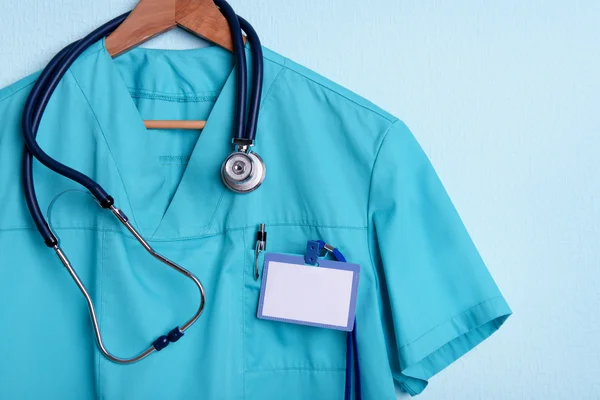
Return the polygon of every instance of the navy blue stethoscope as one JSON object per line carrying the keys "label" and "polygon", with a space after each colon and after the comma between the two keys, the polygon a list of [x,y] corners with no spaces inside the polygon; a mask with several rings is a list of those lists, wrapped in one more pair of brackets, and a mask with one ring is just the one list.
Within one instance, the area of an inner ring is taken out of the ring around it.
{"label": "navy blue stethoscope", "polygon": [[[54,91],[69,68],[86,49],[112,32],[125,20],[128,12],[103,25],[82,39],[67,46],[54,57],[42,72],[33,86],[25,105],[22,122],[22,130],[26,145],[22,165],[24,191],[27,204],[34,222],[46,245],[54,250],[85,298],[92,323],[97,344],[102,354],[111,361],[122,364],[130,364],[138,361],[180,339],[186,330],[196,322],[204,309],[206,296],[202,283],[195,275],[157,252],[148,243],[130,223],[127,216],[114,204],[114,199],[96,182],[89,177],[53,159],[40,148],[35,140],[43,113]],[[95,198],[102,208],[110,209],[114,215],[152,256],[192,281],[200,291],[200,304],[192,317],[166,334],[159,337],[149,346],[139,354],[128,358],[120,358],[109,352],[104,345],[94,305],[90,295],[63,251],[42,212],[36,197],[32,167],[33,157],[55,172],[84,186]],[[266,173],[265,165],[259,155],[250,150],[255,141],[263,81],[263,56],[260,41],[255,31],[247,21],[237,15],[225,0],[214,0],[230,26],[236,65],[236,92],[233,140],[234,150],[224,161],[221,168],[221,175],[224,185],[236,193],[248,193],[259,187],[263,181]],[[352,396],[352,371],[356,373],[355,398],[360,399],[360,376],[356,354],[356,338],[354,329],[352,334],[347,337],[347,359],[345,399],[350,400]],[[248,114],[246,119],[247,79],[247,66],[242,31],[246,33],[251,50],[253,75]],[[338,251],[336,259],[346,261]]]}
{"label": "navy blue stethoscope", "polygon": [[[26,145],[22,167],[25,198],[33,220],[46,245],[54,250],[85,298],[99,349],[105,357],[116,363],[127,364],[136,362],[180,339],[186,330],[195,323],[203,311],[206,297],[202,283],[195,275],[155,251],[130,223],[127,216],[114,204],[114,199],[96,182],[86,175],[59,162],[44,152],[36,142],[36,137],[43,113],[54,91],[69,68],[86,49],[112,32],[126,19],[128,12],[103,25],[82,39],[71,44],[58,53],[45,68],[34,85],[25,104],[22,122],[22,130]],[[190,319],[155,340],[152,344],[139,354],[128,358],[117,357],[108,351],[104,345],[93,302],[87,290],[60,246],[41,210],[36,195],[32,167],[33,157],[55,172],[84,186],[95,198],[102,208],[110,209],[114,215],[152,256],[192,281],[199,290],[200,300],[198,308]],[[234,151],[222,163],[221,174],[225,186],[237,193],[247,193],[256,189],[264,180],[266,169],[260,156],[250,150],[255,141],[263,78],[263,58],[261,45],[258,36],[250,24],[236,14],[225,0],[213,0],[227,20],[230,27],[236,64],[236,95],[233,140]],[[252,87],[247,118],[246,113],[247,85],[247,65],[242,30],[246,33],[251,48],[253,67]]]}

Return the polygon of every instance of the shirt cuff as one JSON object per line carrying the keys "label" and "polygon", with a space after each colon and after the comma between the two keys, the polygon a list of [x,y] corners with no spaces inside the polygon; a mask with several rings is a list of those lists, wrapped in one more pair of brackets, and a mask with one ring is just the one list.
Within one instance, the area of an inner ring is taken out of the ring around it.
{"label": "shirt cuff", "polygon": [[414,341],[405,345],[399,349],[400,364],[402,369],[400,374],[395,374],[394,378],[398,381],[403,389],[411,395],[419,394],[424,390],[430,378],[479,344],[497,330],[512,313],[504,298],[500,296],[485,301],[447,320],[429,331]]}

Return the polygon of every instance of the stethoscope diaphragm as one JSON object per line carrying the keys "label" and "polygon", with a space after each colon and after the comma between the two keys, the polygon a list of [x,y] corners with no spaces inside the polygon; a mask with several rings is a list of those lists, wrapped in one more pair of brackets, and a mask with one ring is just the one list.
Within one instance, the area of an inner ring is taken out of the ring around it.
{"label": "stethoscope diaphragm", "polygon": [[248,193],[253,191],[259,187],[264,180],[266,173],[266,167],[263,160],[257,153],[253,152],[235,151],[228,156],[222,164],[221,173],[222,179],[225,185],[231,190],[237,193]]}

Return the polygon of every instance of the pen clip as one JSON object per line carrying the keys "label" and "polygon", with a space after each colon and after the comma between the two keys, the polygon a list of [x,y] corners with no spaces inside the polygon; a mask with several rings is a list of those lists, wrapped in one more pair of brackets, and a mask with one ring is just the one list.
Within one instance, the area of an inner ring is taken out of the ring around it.
{"label": "pen clip", "polygon": [[255,248],[255,258],[254,279],[258,281],[259,275],[259,267],[258,263],[259,255],[260,251],[266,251],[266,242],[267,234],[265,230],[265,224],[260,224],[259,230],[257,233],[257,238]]}

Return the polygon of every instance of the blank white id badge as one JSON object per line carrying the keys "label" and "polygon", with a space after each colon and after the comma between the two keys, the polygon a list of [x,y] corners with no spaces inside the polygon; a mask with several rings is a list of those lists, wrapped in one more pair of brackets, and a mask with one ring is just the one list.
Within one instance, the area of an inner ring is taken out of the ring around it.
{"label": "blank white id badge", "polygon": [[355,315],[360,265],[323,259],[318,259],[318,266],[305,265],[304,257],[291,255],[272,253],[266,253],[264,257],[264,265],[257,317],[263,319],[348,331],[352,331]]}

